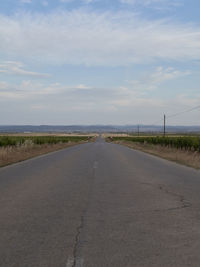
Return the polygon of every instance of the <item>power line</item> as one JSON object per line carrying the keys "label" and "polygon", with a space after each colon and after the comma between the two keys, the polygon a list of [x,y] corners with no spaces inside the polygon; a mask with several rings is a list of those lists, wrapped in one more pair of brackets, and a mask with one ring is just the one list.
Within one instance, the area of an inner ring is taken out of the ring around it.
{"label": "power line", "polygon": [[152,123],[151,125],[154,125],[164,120],[162,119],[164,118],[160,118],[160,119]]}
{"label": "power line", "polygon": [[171,118],[182,114],[187,113],[200,108],[200,105],[197,106],[192,108],[184,111],[180,112],[167,116],[169,118]]}
{"label": "power line", "polygon": [[[192,108],[186,110],[176,113],[170,115],[166,115],[167,118],[172,118],[182,114],[190,112],[194,110],[200,109],[200,105],[196,106]],[[163,118],[160,118],[160,119],[156,121],[153,123],[151,124],[153,125],[163,121]]]}
{"label": "power line", "polygon": [[164,130],[163,128],[164,131],[163,133],[165,138],[166,134],[166,115],[164,113]]}
{"label": "power line", "polygon": [[[175,117],[182,114],[190,112],[195,110],[200,109],[200,105],[196,106],[192,108],[179,112],[169,115],[165,115],[164,113],[164,118],[163,133],[164,137],[166,134],[166,119]],[[152,123],[151,125],[154,125],[158,123],[163,122],[163,118],[160,118],[160,119]],[[140,133],[140,126],[142,127],[142,125],[139,125],[137,127],[138,137]],[[157,125],[160,126],[162,125]]]}

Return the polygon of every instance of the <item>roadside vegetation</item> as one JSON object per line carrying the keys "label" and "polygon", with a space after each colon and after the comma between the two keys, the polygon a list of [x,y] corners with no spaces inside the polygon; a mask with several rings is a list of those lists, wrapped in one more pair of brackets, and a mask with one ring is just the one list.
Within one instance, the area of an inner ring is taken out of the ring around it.
{"label": "roadside vegetation", "polygon": [[13,163],[17,162],[33,157],[54,151],[74,145],[87,142],[92,141],[94,137],[90,136],[33,136],[8,136],[4,135],[0,137],[0,166],[4,166]]}
{"label": "roadside vegetation", "polygon": [[114,141],[126,141],[138,143],[142,144],[146,144],[159,145],[167,147],[175,148],[183,150],[197,151],[200,152],[200,137],[187,137],[189,136],[183,137],[179,137],[173,136],[175,137],[111,137],[111,140]]}
{"label": "roadside vegetation", "polygon": [[107,141],[112,142],[128,146],[134,149],[141,150],[145,152],[171,160],[189,166],[200,169],[200,136],[165,136],[167,137],[161,136],[135,137],[131,136],[127,137],[121,136],[114,136],[109,138],[108,136]]}
{"label": "roadside vegetation", "polygon": [[86,136],[42,136],[0,136],[0,147],[11,146],[22,146],[28,144],[38,145],[47,144],[51,144],[66,143],[73,142],[88,141],[90,137]]}

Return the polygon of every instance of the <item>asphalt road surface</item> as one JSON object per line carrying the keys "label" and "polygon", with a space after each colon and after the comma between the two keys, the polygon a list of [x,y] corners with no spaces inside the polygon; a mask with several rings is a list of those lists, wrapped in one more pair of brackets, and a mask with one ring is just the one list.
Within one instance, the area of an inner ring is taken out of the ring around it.
{"label": "asphalt road surface", "polygon": [[0,169],[0,266],[5,267],[112,267],[169,266],[200,266],[200,172],[153,156],[118,145],[105,143],[103,140],[99,139],[94,143],[83,144],[29,160]]}

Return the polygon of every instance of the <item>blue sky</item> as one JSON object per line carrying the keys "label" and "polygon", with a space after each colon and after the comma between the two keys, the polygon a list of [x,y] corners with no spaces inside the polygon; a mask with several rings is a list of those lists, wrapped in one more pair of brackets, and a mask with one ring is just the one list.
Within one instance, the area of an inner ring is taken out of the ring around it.
{"label": "blue sky", "polygon": [[[192,108],[200,104],[200,19],[199,14],[200,2],[196,0],[105,0],[8,0],[2,2],[0,8],[0,111],[3,115],[0,119],[0,124],[147,124],[151,124],[160,119],[164,113],[168,115]],[[189,113],[169,119],[168,123],[172,125],[199,125],[199,109]]]}

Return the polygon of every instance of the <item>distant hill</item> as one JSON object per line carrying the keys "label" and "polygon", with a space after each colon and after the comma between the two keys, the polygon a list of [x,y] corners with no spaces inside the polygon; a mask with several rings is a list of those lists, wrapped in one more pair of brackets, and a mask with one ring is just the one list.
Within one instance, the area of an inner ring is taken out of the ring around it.
{"label": "distant hill", "polygon": [[[67,133],[79,133],[77,132],[86,133],[94,133],[99,132],[97,133],[108,132],[137,132],[138,130],[138,126],[136,125],[126,125],[122,126],[118,125],[86,125],[88,126],[80,125],[70,125],[66,126],[44,125],[35,126],[29,125],[22,125],[18,126],[12,125],[3,126],[4,125],[0,126],[0,132],[3,133],[26,133],[30,132],[30,133],[34,132],[38,133],[39,132],[58,133],[58,132],[62,133],[66,132]],[[178,133],[182,132],[187,133],[200,133],[200,126],[167,126],[166,131],[172,133]],[[161,126],[149,125],[140,125],[140,132],[156,132],[158,133],[163,131],[163,127]]]}

